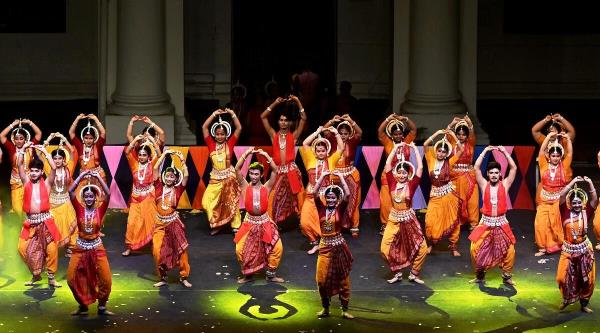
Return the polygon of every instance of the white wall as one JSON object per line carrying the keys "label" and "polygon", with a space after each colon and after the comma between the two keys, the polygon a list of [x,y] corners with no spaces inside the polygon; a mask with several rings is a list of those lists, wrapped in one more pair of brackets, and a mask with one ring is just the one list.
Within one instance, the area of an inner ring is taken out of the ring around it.
{"label": "white wall", "polygon": [[337,82],[347,80],[353,84],[353,95],[358,98],[391,98],[392,92],[391,82],[392,78],[392,63],[393,9],[392,0],[338,0],[337,47]]}
{"label": "white wall", "polygon": [[66,33],[48,34],[37,33],[21,34],[0,34],[0,100],[13,100],[97,98],[97,2],[93,0],[67,0],[67,24]]}
{"label": "white wall", "polygon": [[599,98],[600,84],[600,34],[563,35],[547,34],[543,35],[503,34],[503,1],[499,0],[479,1],[479,15],[478,80],[479,98]]}

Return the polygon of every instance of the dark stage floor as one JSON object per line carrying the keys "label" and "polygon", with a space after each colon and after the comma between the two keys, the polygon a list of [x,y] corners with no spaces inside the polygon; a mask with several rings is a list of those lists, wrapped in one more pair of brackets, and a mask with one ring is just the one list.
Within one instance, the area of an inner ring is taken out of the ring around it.
{"label": "dark stage floor", "polygon": [[314,315],[321,307],[314,280],[316,257],[304,254],[308,245],[296,227],[282,234],[285,253],[278,273],[287,280],[285,284],[270,284],[261,279],[251,284],[240,285],[235,282],[239,267],[236,261],[231,233],[210,237],[205,215],[184,214],[190,243],[191,289],[186,289],[177,283],[177,272],[171,275],[172,285],[159,290],[151,286],[155,281],[152,256],[149,251],[126,258],[120,256],[123,246],[126,217],[122,212],[110,211],[106,221],[104,242],[108,250],[113,276],[113,289],[109,306],[118,315],[106,318],[97,317],[94,311],[86,318],[75,318],[68,315],[77,306],[65,282],[68,259],[61,257],[58,278],[66,287],[54,290],[42,284],[31,290],[22,286],[29,277],[26,267],[17,256],[16,241],[20,224],[12,215],[5,215],[0,241],[0,332],[277,332],[395,332],[399,331],[448,332],[594,332],[598,324],[600,308],[593,297],[590,306],[598,311],[591,315],[583,314],[575,304],[562,313],[556,309],[561,299],[554,277],[559,256],[534,258],[533,229],[533,211],[513,211],[508,215],[518,240],[516,265],[514,271],[515,288],[504,287],[498,269],[488,273],[487,285],[481,287],[467,283],[472,276],[466,230],[462,232],[460,247],[463,257],[453,258],[443,244],[427,257],[422,274],[427,285],[421,286],[404,281],[390,286],[385,280],[390,275],[379,254],[378,211],[364,211],[361,217],[362,233],[359,239],[347,238],[355,259],[351,277],[352,285],[351,311],[357,318],[351,321],[340,319],[337,299],[332,302],[333,317],[319,320]]}

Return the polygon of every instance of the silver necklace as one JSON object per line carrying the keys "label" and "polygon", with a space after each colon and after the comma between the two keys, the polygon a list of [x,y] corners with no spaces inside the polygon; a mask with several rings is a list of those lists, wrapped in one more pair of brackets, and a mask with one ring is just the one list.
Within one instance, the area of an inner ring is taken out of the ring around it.
{"label": "silver necklace", "polygon": [[143,164],[139,162],[139,166],[137,172],[137,178],[140,183],[142,183],[146,177],[146,173],[149,163],[147,162]]}
{"label": "silver necklace", "polygon": [[[582,225],[581,220],[582,222],[582,212],[576,213],[575,213],[571,211],[570,214],[570,222],[571,232],[574,240],[576,240],[580,233],[581,233]],[[577,220],[577,230],[575,230],[574,225],[574,221],[575,217]]]}
{"label": "silver necklace", "polygon": [[[173,201],[173,187],[166,187],[166,185],[163,189],[161,197],[161,206],[163,209],[164,210],[168,210]],[[168,192],[168,203],[165,199],[165,194],[167,194]]]}
{"label": "silver necklace", "polygon": [[90,146],[84,146],[83,154],[82,159],[86,164],[88,163],[91,157],[92,151],[92,147]]}
{"label": "silver necklace", "polygon": [[443,166],[444,161],[442,161],[436,160],[435,163],[433,172],[436,179],[438,179],[439,175],[441,174],[441,170]]}
{"label": "silver necklace", "polygon": [[260,210],[260,186],[259,188],[255,187],[252,188],[253,201],[253,205],[254,211],[259,212]]}
{"label": "silver necklace", "polygon": [[550,164],[549,168],[550,178],[553,182],[554,181],[556,174],[557,168],[558,170],[558,165],[554,165]]}
{"label": "silver necklace", "polygon": [[280,131],[279,136],[279,146],[280,150],[282,150],[286,149],[286,137],[287,133],[281,133]]}
{"label": "silver necklace", "polygon": [[94,208],[90,209],[86,207],[85,209],[84,220],[84,232],[88,234],[92,234],[93,232],[93,224],[95,216],[96,210],[96,208]]}

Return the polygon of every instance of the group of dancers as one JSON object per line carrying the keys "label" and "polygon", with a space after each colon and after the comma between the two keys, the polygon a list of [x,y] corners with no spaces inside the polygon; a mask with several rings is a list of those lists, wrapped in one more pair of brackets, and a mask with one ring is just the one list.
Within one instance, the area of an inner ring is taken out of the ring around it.
{"label": "group of dancers", "polygon": [[[250,148],[232,165],[233,150],[242,129],[236,114],[227,108],[214,111],[202,125],[202,133],[209,150],[212,169],[202,202],[213,236],[229,225],[234,232],[235,252],[241,268],[240,284],[252,281],[255,274],[264,270],[267,282],[285,282],[276,272],[284,251],[278,225],[290,217],[299,216],[301,229],[310,244],[308,254],[318,253],[316,279],[323,309],[318,313],[318,317],[328,317],[331,297],[338,295],[342,305],[342,316],[349,319],[350,279],[353,258],[342,233],[359,237],[360,174],[353,164],[363,131],[349,115],[337,115],[305,138],[300,150],[308,175],[308,185],[304,187],[300,171],[295,162],[295,148],[308,119],[299,99],[292,95],[286,98],[277,98],[260,116],[273,144],[272,156],[261,149]],[[461,225],[467,224],[471,230],[471,257],[475,272],[473,283],[483,283],[488,270],[499,266],[505,284],[514,285],[512,278],[516,241],[505,214],[509,208],[508,194],[516,174],[516,164],[503,146],[487,146],[474,162],[475,135],[470,117],[454,118],[447,128],[436,132],[423,143],[431,189],[423,231],[412,206],[412,199],[423,175],[423,158],[413,142],[418,128],[409,118],[391,113],[378,128],[378,135],[387,155],[380,189],[381,253],[391,272],[387,283],[401,282],[403,269],[408,269],[408,281],[425,284],[420,273],[426,257],[440,240],[447,239],[452,256],[460,256],[458,245]],[[100,164],[106,131],[96,116],[80,114],[69,129],[69,138],[54,132],[41,145],[42,132],[31,120],[17,119],[0,133],[0,140],[12,163],[10,183],[12,210],[24,219],[17,249],[33,276],[25,285],[30,286],[41,280],[42,271],[46,268],[49,286],[60,287],[56,279],[59,247],[63,247],[70,260],[67,272],[67,282],[79,306],[73,315],[86,315],[90,304],[98,301],[98,315],[112,315],[106,307],[111,288],[111,272],[102,239],[102,226],[110,195],[105,174]],[[538,193],[535,223],[536,257],[561,250],[557,279],[563,298],[561,309],[579,300],[583,312],[591,312],[588,303],[594,288],[595,264],[592,245],[587,237],[587,225],[597,205],[596,191],[588,177],[572,177],[570,166],[575,131],[567,120],[555,113],[533,126],[533,137],[541,144],[539,158],[541,181]],[[125,151],[133,177],[133,186],[129,203],[123,257],[151,244],[158,280],[154,287],[166,286],[168,272],[178,268],[182,286],[191,287],[185,228],[177,207],[189,177],[182,152],[165,147],[165,132],[147,116],[134,116],[129,123]],[[482,166],[485,155],[493,151],[507,160],[508,170],[502,170],[500,163],[492,160]],[[133,136],[134,122],[143,122],[146,126],[140,135]],[[80,174],[72,179],[78,162]],[[240,199],[245,211],[243,220],[240,211]],[[241,172],[248,159],[247,175]],[[479,191],[484,202],[479,207]],[[272,127],[273,118],[277,123],[277,130]],[[600,231],[600,216],[595,226]],[[579,184],[587,183],[587,191]]]}

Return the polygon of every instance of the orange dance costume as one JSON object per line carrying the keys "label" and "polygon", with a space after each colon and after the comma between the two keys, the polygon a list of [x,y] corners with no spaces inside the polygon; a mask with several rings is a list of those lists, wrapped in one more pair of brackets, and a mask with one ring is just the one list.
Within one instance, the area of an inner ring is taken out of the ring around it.
{"label": "orange dance costume", "polygon": [[88,210],[75,198],[72,202],[75,208],[77,219],[78,238],[70,260],[67,272],[67,281],[76,301],[84,308],[98,301],[99,307],[106,306],[111,290],[112,277],[107,255],[101,239],[99,235],[103,224],[103,220],[108,204],[108,200],[103,200],[98,207]]}
{"label": "orange dance costume", "polygon": [[51,212],[54,218],[57,227],[60,233],[60,239],[57,246],[61,247],[65,246],[69,249],[74,248],[77,237],[77,222],[76,213],[69,196],[68,189],[72,181],[72,177],[76,161],[70,160],[68,164],[61,168],[57,168],[53,184],[50,190],[50,196]]}
{"label": "orange dance costume", "polygon": [[[344,213],[344,228],[350,228],[356,231],[358,231],[360,220],[359,208],[361,199],[361,189],[360,174],[354,165],[357,147],[360,139],[354,136],[348,139],[345,143],[341,156],[334,165],[335,167],[335,171],[341,174],[345,180],[349,190],[348,202],[346,210]],[[334,139],[329,141],[332,142],[332,149],[336,149],[337,144]],[[334,182],[339,183],[336,177],[334,177]]]}
{"label": "orange dance costume", "polygon": [[543,152],[540,152],[538,159],[539,169],[540,167],[541,182],[538,188],[537,207],[534,225],[535,233],[535,241],[539,249],[548,253],[553,253],[559,251],[564,238],[559,206],[560,191],[567,185],[572,176],[572,171],[570,167],[572,157],[570,153],[566,153],[564,159],[556,166],[552,166],[547,160]]}
{"label": "orange dance costume", "polygon": [[463,145],[463,151],[457,161],[453,166],[451,172],[451,180],[456,187],[456,191],[462,202],[460,212],[461,223],[468,223],[473,227],[477,226],[479,219],[479,191],[475,175],[475,171],[473,167],[473,159],[476,140],[474,132],[470,132],[469,137]]}
{"label": "orange dance costume", "polygon": [[[89,146],[83,144],[80,138],[75,135],[72,139],[72,144],[75,148],[79,157],[80,172],[89,171],[97,172],[106,183],[106,175],[100,164],[103,152],[103,148],[105,144],[105,138],[99,135],[97,141],[93,145]],[[80,189],[88,183],[86,182],[81,182],[78,186],[76,193],[79,193]],[[96,185],[99,185],[98,180],[91,176],[90,182]]]}
{"label": "orange dance costume", "polygon": [[325,206],[322,198],[317,198],[315,201],[319,216],[321,232],[322,236],[320,242],[317,262],[316,277],[317,284],[322,303],[323,308],[328,309],[330,302],[332,296],[338,295],[344,312],[348,309],[350,297],[350,273],[352,266],[353,258],[348,246],[341,232],[342,228],[341,221],[344,210],[345,211],[347,203],[343,201],[333,210]]}
{"label": "orange dance costume", "polygon": [[[392,204],[390,195],[389,186],[387,182],[387,177],[384,172],[381,176],[380,201],[380,220],[382,225],[385,226],[392,208]],[[408,145],[414,141],[415,135],[411,132],[404,138],[403,142],[407,144],[404,147],[400,148],[402,151],[402,155],[404,155],[404,160],[408,161],[410,160],[411,150]],[[385,156],[389,155],[392,151],[395,145],[393,141],[387,136],[384,134],[378,137],[380,143],[384,146]],[[401,158],[394,158],[393,163],[395,163]]]}
{"label": "orange dance costume", "polygon": [[211,230],[217,230],[230,223],[232,229],[236,230],[240,227],[241,221],[241,216],[239,210],[240,188],[235,171],[231,163],[231,157],[233,153],[233,149],[238,139],[234,134],[226,142],[219,144],[209,135],[204,138],[209,150],[212,167],[209,184],[204,192],[202,200],[202,207],[206,211]]}
{"label": "orange dance costume", "polygon": [[395,273],[406,267],[412,266],[411,272],[414,276],[418,276],[427,255],[427,245],[420,224],[412,207],[412,199],[420,182],[420,177],[415,176],[410,180],[403,184],[399,184],[392,174],[392,170],[386,173],[388,183],[391,189],[392,206],[381,243],[380,250],[381,254],[392,272]]}
{"label": "orange dance costume", "polygon": [[268,207],[268,193],[267,188],[263,185],[256,187],[249,185],[246,188],[244,199],[244,205],[247,212],[244,220],[234,239],[236,250],[236,255],[241,267],[241,271],[243,275],[251,275],[265,268],[267,269],[267,278],[276,276],[275,272],[279,265],[283,252],[283,248],[277,226],[267,213]]}
{"label": "orange dance costume", "polygon": [[502,271],[502,276],[504,281],[509,281],[512,277],[512,269],[514,264],[515,254],[514,244],[516,240],[505,214],[507,210],[507,196],[505,188],[501,180],[494,189],[489,182],[485,188],[483,198],[482,216],[480,224],[473,230],[469,237],[471,241],[471,259],[476,272],[476,280],[483,280],[485,276],[486,271],[494,267],[499,266]]}
{"label": "orange dance costume", "polygon": [[588,222],[592,215],[593,209],[589,203],[578,213],[574,213],[564,205],[560,205],[561,217],[564,229],[564,240],[556,274],[556,279],[563,298],[563,304],[566,305],[579,301],[582,307],[586,307],[593,293],[595,285],[595,274],[596,270],[593,247],[587,236],[587,232]]}
{"label": "orange dance costume", "polygon": [[162,184],[161,179],[157,179],[154,184],[156,205],[156,223],[152,239],[153,243],[153,255],[158,273],[162,280],[166,280],[167,273],[174,268],[179,268],[180,279],[184,280],[188,278],[190,271],[187,249],[189,244],[185,234],[185,227],[177,210],[177,206],[181,196],[186,188],[182,185],[178,185],[168,188]]}
{"label": "orange dance costume", "polygon": [[[331,171],[333,165],[341,158],[341,153],[336,151],[329,157],[322,160],[318,160],[312,151],[300,147],[303,156],[309,179],[309,180],[301,211],[300,220],[300,224],[302,232],[308,239],[311,244],[317,245],[321,235],[321,231],[319,218],[315,203],[315,199],[312,193],[317,180],[320,178],[324,171]],[[330,178],[323,179],[323,187],[330,185]]]}
{"label": "orange dance costume", "polygon": [[125,238],[125,243],[128,250],[137,250],[148,244],[152,239],[155,225],[156,215],[156,210],[153,179],[153,169],[156,159],[150,160],[143,164],[138,163],[137,150],[133,149],[126,155],[133,177],[133,187],[130,199],[130,205],[127,223],[127,228]]}
{"label": "orange dance costume", "polygon": [[277,132],[273,138],[273,159],[278,167],[278,174],[274,185],[269,195],[269,213],[275,222],[279,223],[285,220],[293,214],[297,214],[301,211],[304,193],[301,175],[300,171],[295,163],[295,139],[292,133],[281,134],[281,132]]}
{"label": "orange dance costume", "polygon": [[430,193],[430,197],[425,218],[426,237],[432,245],[437,244],[443,237],[449,237],[449,249],[456,251],[460,233],[460,220],[459,213],[461,205],[461,201],[456,192],[455,186],[450,179],[450,172],[459,157],[455,154],[443,161],[438,169],[436,169],[436,160],[434,147],[428,147],[425,156],[429,170],[429,177],[432,186]]}

